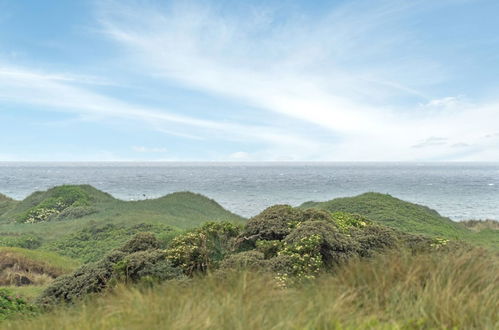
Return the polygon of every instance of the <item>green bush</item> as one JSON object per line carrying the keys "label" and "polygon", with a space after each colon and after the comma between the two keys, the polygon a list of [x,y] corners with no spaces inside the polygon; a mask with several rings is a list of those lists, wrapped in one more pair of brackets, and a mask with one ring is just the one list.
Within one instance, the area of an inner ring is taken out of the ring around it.
{"label": "green bush", "polygon": [[36,308],[25,300],[19,296],[15,296],[12,292],[6,289],[0,288],[0,321],[7,319],[14,315],[24,314],[31,315],[36,314]]}
{"label": "green bush", "polygon": [[56,218],[56,220],[78,219],[88,215],[93,214],[97,212],[97,209],[93,207],[89,206],[71,206],[61,211]]}
{"label": "green bush", "polygon": [[27,249],[37,249],[42,245],[43,239],[39,236],[31,234],[25,234],[21,235],[14,234],[8,235],[0,236],[0,246],[15,247],[19,247]]}
{"label": "green bush", "polygon": [[268,268],[268,264],[264,257],[263,253],[254,250],[252,251],[246,251],[231,255],[224,259],[220,264],[220,271],[237,270],[252,270],[256,271]]}
{"label": "green bush", "polygon": [[131,239],[121,248],[119,250],[126,253],[131,253],[153,249],[159,249],[161,243],[157,239],[154,234],[145,232],[146,233],[138,233]]}
{"label": "green bush", "polygon": [[143,250],[128,255],[115,265],[114,269],[117,277],[127,283],[130,282],[136,282],[145,279],[152,281],[161,281],[184,277],[181,269],[173,267],[170,261],[167,260],[165,252],[161,250]]}
{"label": "green bush", "polygon": [[83,266],[70,275],[61,276],[55,280],[45,289],[37,300],[39,304],[48,306],[60,302],[73,302],[89,294],[100,292],[111,286],[118,281],[132,282],[136,282],[144,278],[157,281],[179,277],[182,273],[182,270],[174,268],[166,257],[165,251],[158,250],[159,242],[152,233],[140,233],[135,236],[120,249],[113,251],[98,262],[90,263]]}
{"label": "green bush", "polygon": [[55,219],[66,209],[72,207],[83,207],[90,206],[91,199],[89,194],[82,189],[76,186],[60,186],[50,191],[50,196],[26,211],[17,218],[17,222],[26,223],[33,223],[49,221]]}
{"label": "green bush", "polygon": [[400,243],[399,237],[399,233],[393,229],[384,226],[376,225],[372,225],[357,229],[352,231],[352,238],[359,243],[359,247],[358,252],[360,256],[365,257],[370,257],[376,252],[386,249],[392,248],[396,248]]}
{"label": "green bush", "polygon": [[254,242],[258,239],[263,240],[281,240],[289,234],[294,226],[303,220],[303,211],[295,209],[288,205],[276,205],[268,208],[256,216],[248,220],[244,230],[243,235],[246,239]]}
{"label": "green bush", "polygon": [[217,266],[220,261],[234,250],[234,240],[240,233],[239,227],[227,222],[211,222],[206,224],[199,228],[174,238],[166,251],[168,259],[172,262],[173,266],[182,268],[186,275],[191,275],[196,272],[205,272]]}
{"label": "green bush", "polygon": [[[306,239],[313,237],[317,237],[317,251],[321,256],[326,267],[330,267],[341,262],[346,260],[357,253],[356,252],[359,248],[359,243],[354,240],[346,234],[342,232],[332,224],[324,221],[309,221],[301,224],[289,235],[284,240],[287,247],[302,243]],[[295,248],[296,252],[300,253],[299,248]],[[301,254],[312,253],[312,250],[307,252]]]}
{"label": "green bush", "polygon": [[88,262],[98,261],[107,253],[122,246],[136,234],[142,232],[150,232],[156,234],[158,239],[160,248],[166,248],[167,244],[180,232],[171,227],[159,224],[151,224],[141,223],[131,226],[123,224],[99,224],[94,223],[85,227],[81,230],[58,239],[42,246],[43,249],[55,252],[62,255]]}
{"label": "green bush", "polygon": [[115,264],[116,264],[125,258],[126,254],[120,251],[113,251],[103,259],[97,262],[84,265],[77,270],[73,274],[60,276],[52,282],[42,293],[37,299],[38,304],[47,306],[62,302],[73,302],[84,297],[89,294],[99,292],[107,288],[110,280],[113,277]]}

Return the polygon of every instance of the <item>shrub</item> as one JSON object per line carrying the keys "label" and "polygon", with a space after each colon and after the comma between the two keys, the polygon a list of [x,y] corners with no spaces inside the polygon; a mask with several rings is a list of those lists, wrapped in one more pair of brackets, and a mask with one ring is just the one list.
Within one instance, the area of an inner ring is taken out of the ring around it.
{"label": "shrub", "polygon": [[346,231],[352,228],[362,228],[367,226],[372,223],[366,218],[360,215],[344,212],[335,212],[331,214],[333,222],[342,230]]}
{"label": "shrub", "polygon": [[17,247],[28,249],[36,249],[40,247],[43,241],[43,239],[39,236],[31,234],[26,234],[22,235],[10,235],[0,236],[0,246]]}
{"label": "shrub", "polygon": [[115,264],[122,260],[127,255],[121,251],[114,251],[98,262],[87,264],[81,267],[72,274],[62,276],[54,280],[42,293],[37,299],[37,303],[45,306],[55,304],[59,302],[73,302],[89,294],[99,292],[108,287],[108,281],[112,278]]}
{"label": "shrub", "polygon": [[303,220],[303,211],[295,209],[288,205],[275,205],[266,209],[258,215],[248,220],[243,234],[246,239],[254,242],[258,239],[263,240],[281,240],[289,234],[294,226]]}
{"label": "shrub", "polygon": [[[326,267],[330,267],[343,261],[356,254],[356,252],[359,248],[359,244],[350,237],[339,231],[333,224],[323,221],[309,221],[301,224],[289,235],[283,240],[288,247],[293,246],[292,250],[298,253],[300,252],[299,247],[305,240],[311,237],[317,237],[317,248]],[[311,246],[307,245],[307,249],[313,249]]]}
{"label": "shrub", "polygon": [[390,248],[394,248],[399,245],[399,240],[398,233],[394,230],[390,228],[384,226],[374,225],[364,227],[352,231],[352,238],[358,242],[360,246],[358,250],[359,255],[363,257],[370,257],[376,252],[381,250]]}
{"label": "shrub", "polygon": [[283,248],[283,242],[278,240],[267,241],[265,240],[257,240],[256,243],[256,249],[262,253],[264,254],[265,259],[268,259],[277,256],[278,252]]}
{"label": "shrub", "polygon": [[60,186],[50,191],[50,197],[47,198],[41,201],[36,205],[26,211],[17,218],[17,222],[26,223],[34,223],[48,221],[55,219],[66,209],[72,207],[84,207],[89,206],[91,200],[90,195],[79,187],[71,186]]}
{"label": "shrub", "polygon": [[264,258],[264,254],[260,252],[256,251],[246,251],[231,255],[224,259],[220,264],[220,271],[237,270],[251,270],[255,271],[265,269],[268,264]]}
{"label": "shrub", "polygon": [[45,289],[37,300],[39,304],[47,306],[60,302],[73,302],[89,294],[100,292],[119,281],[132,282],[137,282],[143,279],[158,281],[181,277],[182,269],[176,269],[167,258],[166,252],[158,249],[159,242],[152,233],[138,233],[120,249],[115,250],[99,261],[82,266],[71,275],[61,276]]}
{"label": "shrub", "polygon": [[227,222],[213,222],[206,224],[199,228],[174,238],[166,251],[168,259],[172,262],[173,266],[182,268],[187,275],[191,275],[196,272],[205,272],[212,268],[216,268],[217,264],[227,255],[231,253],[234,249],[234,239],[239,235],[240,231],[239,227]]}
{"label": "shrub", "polygon": [[138,233],[131,239],[121,248],[119,250],[126,253],[131,253],[153,249],[159,249],[161,243],[157,239],[154,234],[150,233]]}
{"label": "shrub", "polygon": [[36,313],[36,308],[32,305],[27,303],[22,297],[16,296],[9,290],[0,288],[0,321],[4,320],[16,314],[25,314],[32,315]]}
{"label": "shrub", "polygon": [[56,220],[77,219],[97,212],[97,209],[93,207],[89,206],[72,206],[67,208],[62,211],[57,215]]}
{"label": "shrub", "polygon": [[180,278],[184,275],[181,270],[172,266],[170,261],[166,259],[165,251],[160,250],[149,250],[145,251],[138,251],[127,256],[115,265],[114,269],[118,278],[127,282],[137,282],[146,278],[153,281],[162,281],[176,278]]}

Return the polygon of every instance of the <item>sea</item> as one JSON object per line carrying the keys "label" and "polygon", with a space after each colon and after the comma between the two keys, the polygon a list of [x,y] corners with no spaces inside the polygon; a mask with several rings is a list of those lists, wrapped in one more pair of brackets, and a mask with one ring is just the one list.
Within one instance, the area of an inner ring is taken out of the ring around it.
{"label": "sea", "polygon": [[63,184],[89,184],[122,200],[135,200],[156,198],[173,192],[190,191],[202,194],[215,200],[225,208],[242,216],[251,217],[273,204],[289,204],[295,206],[307,201],[324,201],[339,197],[353,196],[366,192],[385,193],[404,200],[425,205],[456,221],[467,219],[499,219],[499,163],[327,163],[266,162],[262,163],[199,163],[155,162],[52,163],[0,162],[0,192],[15,199],[23,199],[35,191],[45,190],[51,187]]}

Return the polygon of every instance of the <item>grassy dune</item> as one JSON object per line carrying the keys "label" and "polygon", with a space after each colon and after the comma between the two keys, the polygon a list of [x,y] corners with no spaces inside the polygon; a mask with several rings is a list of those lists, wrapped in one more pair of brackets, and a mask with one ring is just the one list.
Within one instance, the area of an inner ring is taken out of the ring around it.
{"label": "grassy dune", "polygon": [[53,279],[61,275],[72,271],[79,266],[79,262],[59,255],[54,253],[20,248],[6,247],[0,247],[0,285],[6,286],[15,285],[20,286],[22,281],[32,285],[43,285],[49,282]]}
{"label": "grassy dune", "polygon": [[497,255],[479,250],[465,252],[415,255],[399,253],[386,254],[367,261],[354,261],[343,267],[334,274],[324,275],[315,280],[293,288],[281,289],[270,275],[251,273],[233,273],[222,277],[211,275],[186,281],[169,282],[147,289],[122,286],[103,296],[95,297],[74,306],[60,308],[50,313],[24,321],[7,321],[1,325],[6,329],[238,329],[355,329],[363,328],[386,329],[497,329],[499,325],[499,265]]}
{"label": "grassy dune", "polygon": [[[35,192],[23,201],[15,202],[15,206],[3,214],[0,213],[0,234],[14,236],[22,234],[29,234],[41,236],[47,241],[54,240],[97,224],[122,224],[131,226],[143,223],[168,225],[178,229],[189,229],[208,221],[228,221],[242,223],[244,219],[226,210],[216,202],[202,195],[188,192],[173,193],[160,198],[140,201],[123,201],[114,198],[110,195],[87,185],[65,186],[56,187],[44,192]],[[49,216],[46,220],[33,223],[18,223],[30,218],[28,214],[39,213],[45,210],[53,208],[54,199],[65,197],[64,193],[76,195],[78,206],[70,206],[60,212]]]}
{"label": "grassy dune", "polygon": [[386,194],[374,193],[366,193],[361,195],[353,197],[339,198],[323,202],[307,202],[301,205],[300,208],[313,208],[326,210],[332,212],[346,212],[360,214],[376,222],[408,233],[419,234],[434,237],[440,237],[451,239],[463,240],[473,244],[488,247],[499,250],[499,231],[493,231],[492,227],[496,228],[497,225],[495,221],[471,223],[467,226],[463,223],[456,222],[442,216],[436,211],[425,206],[412,203],[401,200]]}

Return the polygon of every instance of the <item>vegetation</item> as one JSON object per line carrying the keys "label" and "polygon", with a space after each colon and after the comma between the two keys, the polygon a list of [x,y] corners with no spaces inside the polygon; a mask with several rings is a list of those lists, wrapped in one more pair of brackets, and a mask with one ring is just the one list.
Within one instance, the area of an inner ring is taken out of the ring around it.
{"label": "vegetation", "polygon": [[15,206],[16,202],[12,199],[0,193],[0,216],[8,211]]}
{"label": "vegetation", "polygon": [[118,248],[127,242],[134,235],[141,232],[150,232],[156,234],[160,243],[160,247],[165,248],[168,242],[180,232],[169,226],[158,224],[154,224],[140,223],[135,225],[115,224],[110,223],[101,225],[93,223],[74,233],[69,234],[47,243],[42,246],[43,250],[51,251],[66,256],[86,262],[91,262],[99,260],[106,254],[112,250]]}
{"label": "vegetation", "polygon": [[61,275],[72,271],[78,266],[78,262],[58,255],[53,253],[29,250],[20,248],[12,248],[0,247],[0,285],[12,285],[16,286],[31,285],[37,285],[49,283],[53,279]]}
{"label": "vegetation", "polygon": [[483,230],[499,230],[499,221],[495,220],[466,220],[468,221],[463,221],[461,222],[465,227],[477,232],[479,232]]}
{"label": "vegetation", "polygon": [[0,288],[0,321],[7,319],[14,316],[25,315],[35,315],[36,311],[36,308],[21,297],[13,294],[13,292],[9,290],[4,288]]}
{"label": "vegetation", "polygon": [[416,255],[399,252],[380,255],[368,261],[354,259],[332,274],[326,274],[313,281],[302,284],[291,289],[282,289],[271,275],[252,272],[227,273],[222,279],[215,274],[193,279],[187,283],[183,281],[171,281],[150,288],[121,286],[105,295],[84,301],[73,307],[63,307],[30,320],[6,321],[1,325],[6,329],[152,329],[161,328],[186,329],[368,329],[497,329],[499,325],[499,269],[496,257],[484,251],[475,250],[467,252],[420,254]]}
{"label": "vegetation", "polygon": [[[199,195],[188,193],[172,194],[159,199],[136,202],[119,201],[89,186],[64,186],[30,196],[4,213],[0,227],[0,244],[8,247],[0,247],[0,285],[8,286],[3,299],[5,319],[1,327],[12,328],[98,328],[248,328],[447,328],[493,328],[499,326],[498,305],[499,255],[490,250],[482,250],[472,245],[478,243],[494,248],[499,239],[494,222],[478,221],[456,224],[427,208],[398,200],[388,195],[370,194],[322,203],[307,203],[299,208],[283,205],[272,206],[243,223],[240,218],[226,211],[215,202]],[[45,219],[38,211],[66,205]],[[35,213],[40,221],[18,221]]]}
{"label": "vegetation", "polygon": [[418,234],[434,237],[439,237],[456,240],[463,240],[473,244],[488,247],[499,250],[499,242],[497,233],[493,234],[484,231],[474,232],[468,228],[470,227],[441,216],[436,211],[424,206],[406,202],[386,194],[372,193],[367,193],[354,197],[340,198],[324,202],[306,202],[299,207],[304,209],[311,208],[326,210],[330,212],[343,212],[359,214],[371,220],[381,224],[407,233]]}

